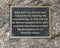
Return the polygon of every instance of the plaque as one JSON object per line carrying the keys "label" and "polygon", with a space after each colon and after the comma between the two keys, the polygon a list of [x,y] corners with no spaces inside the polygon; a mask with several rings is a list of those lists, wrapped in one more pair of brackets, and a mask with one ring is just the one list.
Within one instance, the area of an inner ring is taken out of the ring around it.
{"label": "plaque", "polygon": [[12,38],[50,38],[51,36],[51,7],[49,6],[11,6],[10,11],[10,24],[11,34]]}

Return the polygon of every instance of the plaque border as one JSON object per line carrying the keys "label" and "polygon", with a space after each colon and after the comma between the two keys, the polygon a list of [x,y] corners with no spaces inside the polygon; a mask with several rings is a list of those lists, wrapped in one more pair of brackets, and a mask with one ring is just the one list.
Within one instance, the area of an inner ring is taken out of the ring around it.
{"label": "plaque border", "polygon": [[[50,18],[52,18],[51,14],[51,10],[52,6],[34,6],[22,5],[19,6],[19,5],[15,6],[10,6],[10,34],[11,34],[10,38],[51,38],[52,26],[51,28],[52,24],[52,19]],[[12,36],[12,8],[14,7],[19,8],[17,7],[22,8],[23,7],[28,8],[26,7],[31,8],[49,8],[49,36]]]}

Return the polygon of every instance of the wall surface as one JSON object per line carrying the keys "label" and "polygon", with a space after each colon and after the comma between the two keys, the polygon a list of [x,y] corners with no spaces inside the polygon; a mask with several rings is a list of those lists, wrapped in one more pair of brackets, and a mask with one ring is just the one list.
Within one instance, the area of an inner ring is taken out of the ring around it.
{"label": "wall surface", "polygon": [[[0,0],[0,48],[60,48],[60,0]],[[9,23],[10,19],[10,6],[14,6],[15,5],[26,5],[37,6],[35,5],[44,6],[42,5],[48,6],[52,6],[51,12],[52,11],[51,13],[52,17],[52,35],[51,39],[26,39],[28,38],[24,39],[25,38],[20,39],[22,38],[18,39],[10,38],[11,34],[10,33],[10,21]]]}

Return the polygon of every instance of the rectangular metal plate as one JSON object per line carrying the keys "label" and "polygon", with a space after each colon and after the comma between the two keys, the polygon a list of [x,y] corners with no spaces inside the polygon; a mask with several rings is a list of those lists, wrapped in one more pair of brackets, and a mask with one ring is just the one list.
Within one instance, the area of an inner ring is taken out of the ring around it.
{"label": "rectangular metal plate", "polygon": [[10,24],[11,34],[12,38],[50,38],[51,36],[51,7],[49,6],[11,6],[10,11]]}

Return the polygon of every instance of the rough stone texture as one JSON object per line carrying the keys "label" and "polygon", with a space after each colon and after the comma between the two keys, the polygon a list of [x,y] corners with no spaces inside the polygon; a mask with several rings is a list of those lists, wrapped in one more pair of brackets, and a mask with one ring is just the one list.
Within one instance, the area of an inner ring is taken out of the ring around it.
{"label": "rough stone texture", "polygon": [[[0,48],[60,48],[60,0],[0,0]],[[40,5],[38,6],[43,5],[48,5],[52,6],[52,11],[51,9],[52,13],[52,38],[50,39],[11,39],[10,36],[11,36],[10,32],[10,28],[8,27],[10,27],[9,22],[10,18],[9,20],[10,15],[9,17],[10,14],[8,13],[10,12],[9,7],[9,3],[11,6],[18,5],[33,5],[31,6]]]}

